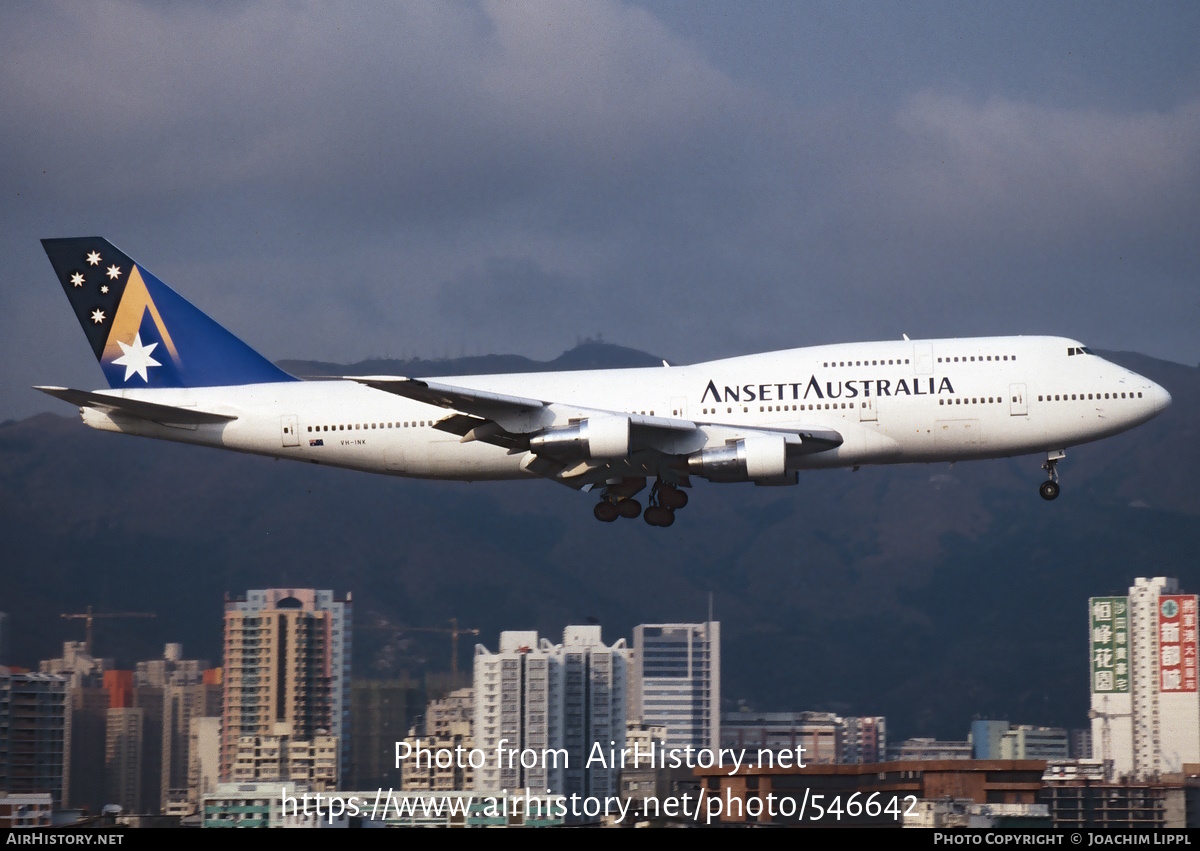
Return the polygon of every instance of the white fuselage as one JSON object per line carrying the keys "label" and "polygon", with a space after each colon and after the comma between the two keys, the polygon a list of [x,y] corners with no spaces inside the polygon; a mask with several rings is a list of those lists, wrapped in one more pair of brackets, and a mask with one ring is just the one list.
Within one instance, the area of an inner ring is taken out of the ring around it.
{"label": "white fuselage", "polygon": [[[1077,341],[1053,337],[995,337],[841,344],[786,350],[684,366],[567,372],[465,376],[437,379],[459,387],[542,400],[562,407],[561,424],[568,422],[571,408],[625,412],[697,423],[706,437],[680,450],[688,452],[725,442],[741,428],[824,428],[838,431],[845,441],[837,448],[789,460],[792,469],[999,457],[1057,450],[1116,434],[1150,419],[1170,403],[1170,394],[1152,381],[1085,351]],[[432,426],[453,412],[342,379],[235,386],[101,392],[235,416],[226,424],[173,427],[83,408],[84,422],[96,428],[334,466],[411,477],[468,480],[525,478],[528,453],[461,438]]]}

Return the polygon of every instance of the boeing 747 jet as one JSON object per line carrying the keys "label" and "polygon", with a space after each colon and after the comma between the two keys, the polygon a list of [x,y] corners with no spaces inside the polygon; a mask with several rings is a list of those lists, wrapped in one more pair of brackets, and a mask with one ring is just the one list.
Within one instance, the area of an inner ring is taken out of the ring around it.
{"label": "boeing 747 jet", "polygon": [[[793,486],[802,470],[916,462],[945,462],[1045,454],[1040,496],[1051,501],[1060,494],[1057,466],[1066,448],[1124,432],[1161,413],[1172,401],[1164,387],[1099,357],[1079,341],[1058,337],[1000,337],[864,342],[797,348],[683,366],[453,377],[355,376],[337,380],[301,380],[283,372],[103,238],[43,239],[43,246],[110,386],[93,392],[46,385],[36,389],[78,406],[84,423],[97,429],[405,477],[457,480],[545,479],[600,495],[593,512],[601,522],[641,516],[652,526],[671,526],[695,479]],[[636,497],[650,485],[645,511]]]}

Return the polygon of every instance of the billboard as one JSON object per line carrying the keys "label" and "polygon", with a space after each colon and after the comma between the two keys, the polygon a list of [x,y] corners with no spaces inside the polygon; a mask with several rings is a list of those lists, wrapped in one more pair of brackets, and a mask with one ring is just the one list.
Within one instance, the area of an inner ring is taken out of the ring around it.
{"label": "billboard", "polygon": [[1197,595],[1162,595],[1158,601],[1158,679],[1160,693],[1197,693]]}
{"label": "billboard", "polygon": [[1130,690],[1129,661],[1129,597],[1117,597],[1094,597],[1089,599],[1090,625],[1091,694],[1128,694]]}

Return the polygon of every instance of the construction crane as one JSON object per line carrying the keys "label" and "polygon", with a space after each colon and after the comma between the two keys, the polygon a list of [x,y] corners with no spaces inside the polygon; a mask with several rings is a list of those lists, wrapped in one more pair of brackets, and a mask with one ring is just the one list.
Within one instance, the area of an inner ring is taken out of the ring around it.
{"label": "construction crane", "polygon": [[390,630],[398,633],[405,632],[419,632],[441,634],[449,634],[451,638],[451,672],[453,677],[457,679],[458,669],[458,635],[469,635],[476,636],[480,635],[480,630],[475,628],[459,628],[457,617],[449,618],[450,627],[413,627],[385,624],[376,626],[364,625],[358,626],[359,629],[382,630]]}
{"label": "construction crane", "polygon": [[1101,758],[1105,773],[1105,779],[1111,781],[1114,768],[1114,762],[1111,752],[1111,742],[1110,719],[1117,718],[1127,718],[1132,717],[1132,713],[1108,713],[1108,696],[1104,695],[1104,709],[1090,709],[1088,713],[1089,719],[1098,719],[1102,720],[1101,731]]}
{"label": "construction crane", "polygon": [[121,612],[97,613],[93,611],[93,607],[89,605],[85,613],[62,613],[60,618],[69,620],[82,619],[86,621],[86,634],[85,649],[88,656],[92,655],[93,641],[93,620],[97,618],[156,618],[156,613],[138,612]]}

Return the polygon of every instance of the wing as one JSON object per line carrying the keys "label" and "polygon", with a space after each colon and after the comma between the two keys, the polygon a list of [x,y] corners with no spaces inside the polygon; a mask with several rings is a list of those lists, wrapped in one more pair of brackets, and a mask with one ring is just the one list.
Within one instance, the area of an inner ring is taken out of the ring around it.
{"label": "wing", "polygon": [[519,434],[546,427],[554,421],[547,403],[539,400],[475,390],[410,378],[386,376],[348,376],[347,379],[381,390],[435,406],[463,412],[484,420],[491,420],[513,434]]}
{"label": "wing", "polygon": [[237,416],[207,412],[192,408],[166,405],[99,393],[49,386],[34,386],[37,390],[80,407],[95,408],[106,412],[168,425],[193,425],[222,423],[236,420]]}
{"label": "wing", "polygon": [[[348,380],[455,412],[435,424],[435,428],[458,435],[464,443],[477,440],[505,448],[511,453],[531,452],[524,466],[532,473],[581,488],[619,476],[659,475],[675,481],[686,481],[690,473],[709,474],[700,456],[715,458],[730,455],[735,470],[744,470],[746,453],[761,451],[767,444],[779,461],[836,448],[844,442],[841,434],[829,429],[734,426],[592,408],[472,389],[425,380],[388,376],[346,376]],[[725,465],[714,471],[713,479],[730,478]]]}

